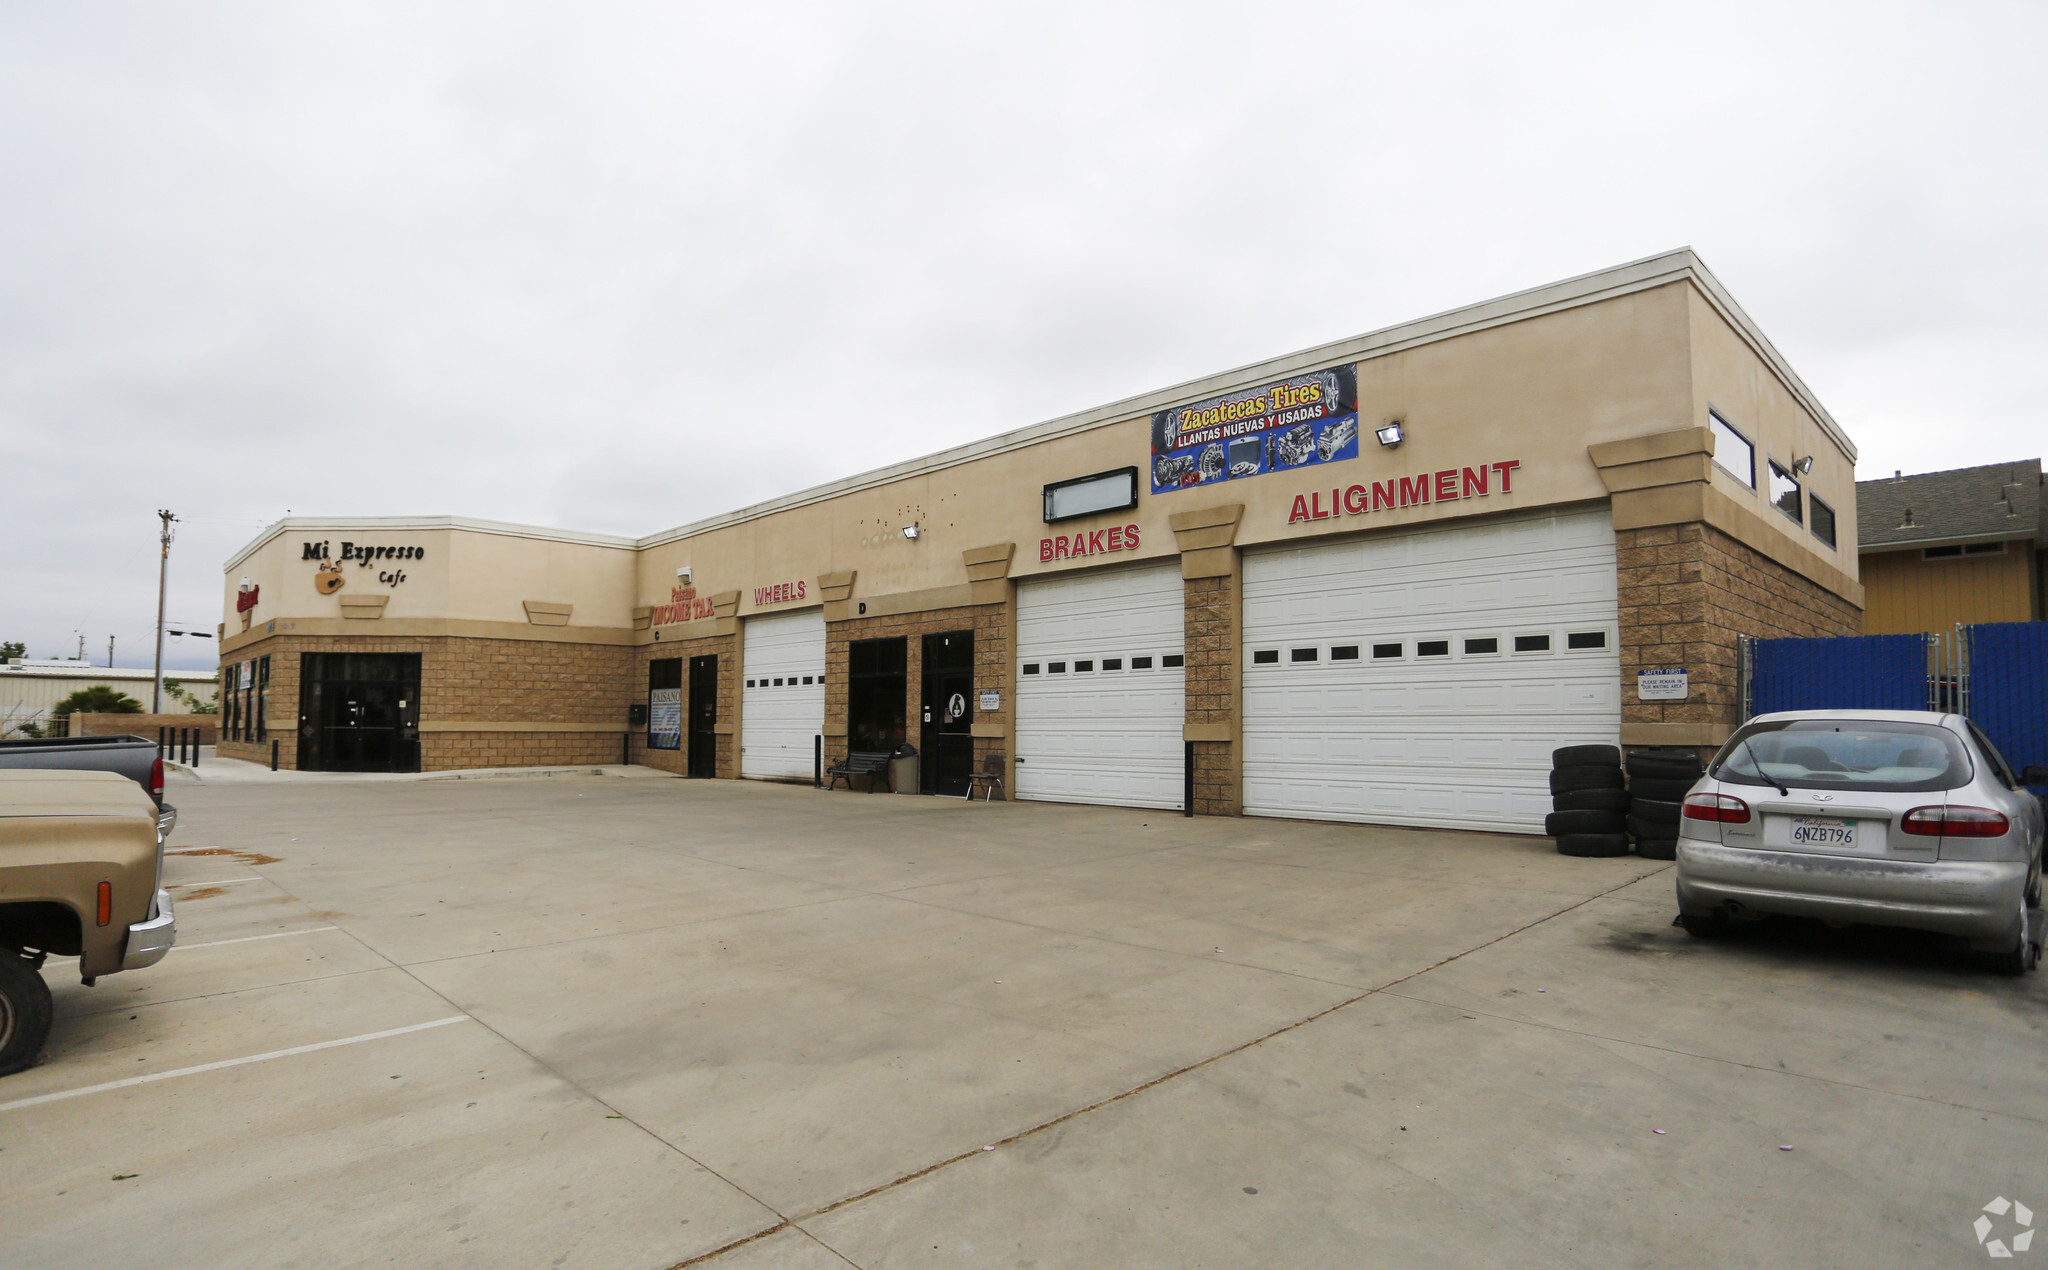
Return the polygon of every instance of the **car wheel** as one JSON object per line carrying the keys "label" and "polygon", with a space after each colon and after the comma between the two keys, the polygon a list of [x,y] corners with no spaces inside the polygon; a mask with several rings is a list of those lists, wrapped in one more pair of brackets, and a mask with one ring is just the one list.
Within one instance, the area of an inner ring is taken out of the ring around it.
{"label": "car wheel", "polygon": [[2011,946],[1998,952],[1979,954],[1980,964],[1993,973],[2012,976],[2021,976],[2033,969],[2038,961],[2041,947],[2030,940],[2029,909],[2033,907],[2023,893],[2017,917],[2017,929]]}
{"label": "car wheel", "polygon": [[50,992],[40,973],[25,960],[9,951],[0,948],[0,1076],[10,1075],[32,1065],[41,1052],[50,1030],[53,1010]]}

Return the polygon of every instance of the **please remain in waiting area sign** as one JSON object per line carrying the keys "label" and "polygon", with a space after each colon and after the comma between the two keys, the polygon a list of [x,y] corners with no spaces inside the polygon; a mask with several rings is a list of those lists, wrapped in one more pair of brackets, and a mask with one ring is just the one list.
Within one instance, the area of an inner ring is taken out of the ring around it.
{"label": "please remain in waiting area sign", "polygon": [[1687,668],[1658,668],[1638,670],[1638,699],[1644,701],[1685,701],[1689,694],[1689,678]]}

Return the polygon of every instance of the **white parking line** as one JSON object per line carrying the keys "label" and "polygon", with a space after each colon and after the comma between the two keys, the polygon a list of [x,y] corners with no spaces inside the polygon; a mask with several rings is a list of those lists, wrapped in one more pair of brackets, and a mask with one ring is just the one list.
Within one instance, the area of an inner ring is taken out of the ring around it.
{"label": "white parking line", "polygon": [[192,949],[219,946],[336,930],[337,926],[325,926],[316,928],[308,928],[243,937],[190,944],[177,944],[177,948]]}
{"label": "white parking line", "polygon": [[291,1056],[383,1039],[467,1021],[469,1016],[463,1015],[392,1029],[178,1069],[29,1097],[0,1104],[0,1113],[77,1097]]}

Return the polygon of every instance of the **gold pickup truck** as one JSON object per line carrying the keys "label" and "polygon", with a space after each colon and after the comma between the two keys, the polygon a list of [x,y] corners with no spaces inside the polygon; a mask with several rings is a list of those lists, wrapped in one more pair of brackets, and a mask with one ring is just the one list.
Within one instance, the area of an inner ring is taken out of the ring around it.
{"label": "gold pickup truck", "polygon": [[91,986],[99,975],[151,966],[163,958],[175,942],[176,928],[170,898],[161,885],[163,838],[156,803],[131,779],[107,771],[0,771],[0,1077],[34,1063],[47,1038],[52,1018],[52,998],[40,972],[47,956],[76,956],[82,981]]}

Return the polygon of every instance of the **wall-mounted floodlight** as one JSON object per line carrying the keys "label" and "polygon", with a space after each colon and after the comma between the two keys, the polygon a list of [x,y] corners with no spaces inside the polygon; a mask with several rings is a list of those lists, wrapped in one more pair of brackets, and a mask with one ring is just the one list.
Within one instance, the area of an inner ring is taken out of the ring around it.
{"label": "wall-mounted floodlight", "polygon": [[1398,420],[1375,430],[1375,435],[1380,445],[1387,448],[1393,448],[1401,444],[1404,438],[1402,423]]}
{"label": "wall-mounted floodlight", "polygon": [[685,586],[689,585],[692,577],[692,567],[687,565],[676,568],[675,573],[678,583]]}
{"label": "wall-mounted floodlight", "polygon": [[1814,457],[1810,455],[1795,460],[1793,464],[1793,471],[1802,476],[1810,473],[1814,464]]}
{"label": "wall-mounted floodlight", "polygon": [[914,522],[901,528],[901,533],[906,540],[915,540],[919,538],[921,533],[920,526]]}

